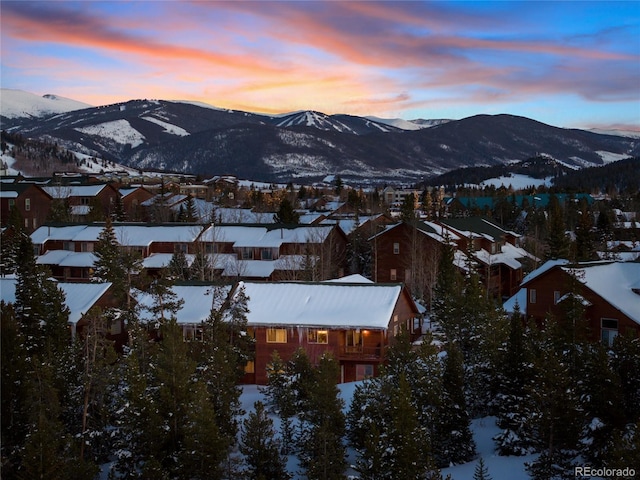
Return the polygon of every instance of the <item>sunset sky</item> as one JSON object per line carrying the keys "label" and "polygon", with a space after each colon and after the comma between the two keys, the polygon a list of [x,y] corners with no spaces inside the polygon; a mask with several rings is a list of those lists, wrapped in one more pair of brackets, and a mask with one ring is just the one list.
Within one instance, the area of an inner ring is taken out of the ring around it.
{"label": "sunset sky", "polygon": [[417,2],[211,1],[50,1],[38,2],[1,0],[1,87],[24,90],[41,95],[51,93],[99,106],[139,98],[196,100],[220,107],[267,113],[280,113],[304,109],[390,118],[462,118],[481,113],[492,114],[503,113],[526,116],[555,126],[585,128],[640,128],[640,1]]}

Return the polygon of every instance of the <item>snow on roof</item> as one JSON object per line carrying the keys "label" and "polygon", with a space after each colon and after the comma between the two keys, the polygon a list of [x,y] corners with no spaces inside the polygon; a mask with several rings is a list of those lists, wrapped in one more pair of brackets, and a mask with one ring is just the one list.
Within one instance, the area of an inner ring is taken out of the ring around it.
{"label": "snow on roof", "polygon": [[[70,309],[69,318],[69,322],[76,324],[82,317],[105,293],[111,287],[111,283],[74,283],[58,282],[57,285],[61,289],[65,296],[65,305]],[[0,299],[7,303],[15,303],[16,299],[16,286],[17,280],[15,276],[0,277]]]}
{"label": "snow on roof", "polygon": [[315,243],[324,242],[334,227],[332,226],[299,226],[295,228],[278,228],[269,230],[265,227],[253,226],[215,225],[206,229],[202,235],[201,240],[211,242],[232,243],[235,248],[273,248],[278,247],[284,243],[299,243],[303,244],[308,242]]}
{"label": "snow on roof", "polygon": [[96,185],[68,186],[45,186],[40,187],[53,198],[60,199],[64,199],[70,197],[95,197],[107,186],[104,184],[94,184]]}
{"label": "snow on roof", "polygon": [[522,279],[521,285],[539,276],[558,265],[566,265],[570,262],[565,259],[558,259],[554,260],[549,260],[535,270],[531,272]]}
{"label": "snow on roof", "polygon": [[311,326],[333,328],[361,328],[386,329],[402,290],[402,285],[323,283],[273,283],[241,282],[248,298],[248,324],[254,326]]}
{"label": "snow on roof", "polygon": [[594,292],[630,318],[640,324],[640,296],[631,289],[637,287],[640,277],[640,263],[632,262],[616,262],[595,264],[576,268],[562,267],[564,271],[573,274]]}
{"label": "snow on roof", "polygon": [[4,190],[0,191],[0,198],[17,198],[18,196],[18,192],[16,191],[7,191]]}
{"label": "snow on roof", "polygon": [[[164,268],[168,267],[174,254],[164,253],[154,253],[149,256],[143,259],[142,264],[144,268],[148,268],[155,269]],[[185,254],[187,266],[191,266],[196,256],[192,254]]]}
{"label": "snow on roof", "polygon": [[55,265],[63,267],[83,267],[90,268],[94,266],[97,259],[96,255],[91,252],[77,252],[65,250],[51,250],[36,258],[36,263],[46,265]]}
{"label": "snow on roof", "polygon": [[111,287],[111,283],[67,283],[59,282],[58,287],[65,293],[65,303],[70,311],[69,318],[69,322],[76,324],[81,318],[107,291]]}
{"label": "snow on roof", "polygon": [[[176,294],[178,300],[183,300],[183,304],[176,314],[177,322],[183,324],[197,324],[207,320],[211,311],[215,297],[214,292],[214,287],[207,285],[174,285],[170,290]],[[145,292],[137,291],[134,295],[140,307],[140,316],[143,321],[152,321],[156,320],[146,308],[150,307],[154,304],[154,300],[153,296]],[[222,287],[228,291],[229,287]]]}
{"label": "snow on roof", "polygon": [[55,227],[47,226],[42,226],[35,230],[31,235],[32,242],[36,245],[44,244],[46,241],[65,240],[71,240],[80,232],[86,228],[86,225],[74,225],[72,226]]}
{"label": "snow on roof", "polygon": [[353,283],[370,284],[375,282],[359,274],[354,274],[335,279],[328,280],[324,283]]}
{"label": "snow on roof", "polygon": [[518,292],[506,301],[503,305],[504,310],[508,313],[514,313],[516,303],[518,304],[521,313],[526,317],[527,297],[527,288],[520,288]]}
{"label": "snow on roof", "polygon": [[254,212],[250,209],[234,208],[215,208],[215,219],[221,223],[246,223],[269,224],[275,223],[273,216],[274,216],[274,212]]}
{"label": "snow on roof", "polygon": [[522,265],[517,259],[523,258],[527,257],[537,261],[537,257],[530,254],[525,250],[519,247],[516,247],[508,243],[501,246],[501,252],[496,254],[491,254],[483,249],[474,252],[475,257],[487,265],[491,265],[502,264],[506,265],[512,269],[518,269],[522,267]]}
{"label": "snow on roof", "polygon": [[[122,246],[141,246],[145,247],[155,242],[189,243],[195,241],[203,227],[185,224],[186,225],[114,225],[115,237]],[[78,225],[74,226],[57,227],[41,226],[30,236],[34,244],[42,244],[49,240],[88,242],[98,242],[98,237],[105,227],[94,225]]]}

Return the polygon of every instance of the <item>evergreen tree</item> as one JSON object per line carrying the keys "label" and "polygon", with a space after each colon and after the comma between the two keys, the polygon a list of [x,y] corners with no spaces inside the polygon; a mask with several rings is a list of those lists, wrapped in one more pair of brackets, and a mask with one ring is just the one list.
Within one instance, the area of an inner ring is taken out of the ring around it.
{"label": "evergreen tree", "polygon": [[497,424],[502,430],[495,438],[498,452],[502,455],[524,455],[530,452],[534,445],[534,440],[531,436],[529,424],[532,417],[533,409],[528,394],[528,389],[532,387],[533,372],[531,366],[533,359],[529,349],[519,305],[517,305],[509,320],[510,327],[509,336],[499,358],[499,387],[495,402],[497,410]]}
{"label": "evergreen tree", "polygon": [[433,445],[434,455],[439,466],[444,467],[449,465],[467,462],[475,455],[475,443],[470,428],[470,419],[467,412],[464,390],[464,371],[462,353],[455,343],[449,341],[447,345],[442,382],[442,399],[439,411],[435,434],[433,438]]}
{"label": "evergreen tree", "polygon": [[537,409],[534,415],[537,438],[542,451],[537,459],[527,466],[527,470],[534,479],[545,479],[566,478],[573,475],[573,460],[577,454],[577,445],[581,423],[578,411],[577,398],[574,380],[571,376],[570,369],[562,355],[547,342],[541,345],[539,356],[536,360],[536,378],[529,393]]}
{"label": "evergreen tree", "polygon": [[59,393],[55,387],[55,373],[51,365],[40,361],[36,356],[33,360],[31,373],[26,380],[28,389],[27,404],[27,410],[30,414],[27,436],[21,454],[21,467],[18,474],[18,478],[65,478],[74,479],[91,478],[97,474],[98,470],[97,465],[76,457],[77,447],[71,436],[66,433],[63,425],[60,420],[61,408],[59,401]]}
{"label": "evergreen tree", "polygon": [[240,450],[245,458],[246,469],[245,473],[247,478],[253,480],[284,480],[289,478],[286,468],[286,458],[280,454],[280,441],[275,435],[273,423],[268,416],[264,405],[260,402],[254,402],[254,409],[243,422],[241,431]]}
{"label": "evergreen tree", "polygon": [[575,230],[575,260],[580,261],[586,261],[596,259],[597,255],[595,247],[593,228],[593,219],[586,200],[582,199],[580,203],[580,215]]}
{"label": "evergreen tree", "polygon": [[267,398],[270,407],[273,408],[280,418],[281,422],[282,448],[284,453],[289,453],[293,444],[293,430],[292,417],[296,416],[297,410],[296,393],[294,385],[294,381],[289,366],[283,362],[277,351],[273,351],[270,362],[267,366],[267,385],[264,390],[265,397]]}
{"label": "evergreen tree", "polygon": [[478,461],[474,470],[473,480],[492,480],[492,478],[489,474],[488,468],[486,466],[482,457]]}
{"label": "evergreen tree", "polygon": [[580,442],[583,457],[593,464],[606,465],[612,438],[615,436],[615,431],[624,429],[625,419],[620,378],[611,368],[607,351],[602,344],[589,344],[584,346],[585,351],[583,364],[578,379],[578,389],[581,409],[583,413],[583,425]]}
{"label": "evergreen tree", "polygon": [[547,230],[545,256],[546,259],[567,259],[569,256],[569,240],[566,234],[566,229],[563,210],[557,197],[552,195],[549,201],[549,207],[547,225]]}
{"label": "evergreen tree", "polygon": [[299,224],[299,213],[295,211],[294,206],[287,196],[282,199],[282,200],[276,213],[273,217],[275,223],[286,224]]}
{"label": "evergreen tree", "polygon": [[115,298],[123,304],[127,302],[129,294],[128,286],[126,281],[127,277],[125,266],[122,261],[121,248],[116,237],[116,233],[110,218],[107,217],[104,228],[100,233],[94,249],[94,254],[97,258],[94,265],[94,279],[103,282],[108,282],[112,283],[111,291]]}
{"label": "evergreen tree", "polygon": [[185,253],[181,249],[174,252],[168,265],[169,275],[177,280],[189,280],[189,268],[187,260]]}
{"label": "evergreen tree", "polygon": [[299,441],[300,447],[300,461],[308,479],[343,479],[346,467],[345,450],[342,442],[345,432],[345,420],[342,412],[343,402],[340,398],[337,383],[339,372],[338,364],[331,356],[323,355],[317,368],[312,373],[312,380],[302,387],[307,391],[303,401],[304,408],[301,412],[301,429]]}
{"label": "evergreen tree", "polygon": [[418,219],[415,210],[415,206],[416,200],[415,196],[412,192],[411,194],[405,196],[401,205],[400,210],[400,215],[402,221],[409,224],[415,226]]}
{"label": "evergreen tree", "polygon": [[118,222],[122,222],[126,220],[126,213],[124,207],[123,199],[121,194],[118,194],[116,197],[114,209],[111,216],[112,220]]}

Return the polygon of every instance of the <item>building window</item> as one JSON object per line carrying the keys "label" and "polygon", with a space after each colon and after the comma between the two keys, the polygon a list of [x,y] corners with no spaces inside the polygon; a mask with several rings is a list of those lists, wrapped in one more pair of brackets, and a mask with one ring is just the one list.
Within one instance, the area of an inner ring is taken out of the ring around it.
{"label": "building window", "polygon": [[25,198],[25,211],[30,211],[31,207],[31,203],[30,198]]}
{"label": "building window", "polygon": [[266,337],[268,343],[287,343],[287,333],[286,329],[276,328],[268,328]]}
{"label": "building window", "polygon": [[312,329],[308,329],[308,343],[324,344],[328,344],[328,330]]}
{"label": "building window", "polygon": [[364,379],[373,377],[374,373],[374,369],[373,365],[369,364],[356,364],[356,381],[364,380]]}
{"label": "building window", "polygon": [[273,260],[273,253],[272,249],[267,248],[263,248],[262,250],[261,248],[261,259],[264,260]]}
{"label": "building window", "polygon": [[346,333],[346,353],[362,352],[362,348],[363,338],[361,332],[358,330],[348,330]]}
{"label": "building window", "polygon": [[174,253],[176,253],[181,252],[186,254],[188,249],[187,248],[187,244],[185,243],[179,243],[174,245]]}
{"label": "building window", "polygon": [[554,291],[554,304],[557,304],[559,301],[561,296],[559,291]]}
{"label": "building window", "polygon": [[253,248],[242,248],[241,251],[242,259],[245,260],[249,260],[253,259]]}
{"label": "building window", "polygon": [[601,318],[601,337],[602,343],[606,346],[612,346],[615,338],[618,334],[618,320],[609,318]]}
{"label": "building window", "polygon": [[122,333],[122,322],[119,318],[111,323],[111,326],[110,331],[111,335],[117,335]]}
{"label": "building window", "polygon": [[13,208],[15,205],[15,200],[13,199],[9,199],[8,203],[9,209]]}
{"label": "building window", "polygon": [[529,302],[535,305],[537,297],[537,293],[535,289],[530,289],[529,292]]}
{"label": "building window", "polygon": [[396,281],[397,279],[397,270],[395,269],[391,269],[390,272],[390,280],[392,281]]}
{"label": "building window", "polygon": [[183,339],[186,341],[202,341],[203,337],[203,330],[199,326],[193,325],[184,325],[183,328]]}
{"label": "building window", "polygon": [[249,360],[245,366],[244,371],[244,372],[248,374],[251,374],[255,373],[255,362],[250,360],[250,362]]}
{"label": "building window", "polygon": [[75,247],[74,242],[66,241],[63,244],[63,249],[66,251],[75,251]]}
{"label": "building window", "polygon": [[393,243],[393,253],[395,254],[399,254],[400,252],[400,247],[399,243]]}
{"label": "building window", "polygon": [[93,243],[82,243],[81,246],[81,251],[84,252],[93,252],[94,250]]}

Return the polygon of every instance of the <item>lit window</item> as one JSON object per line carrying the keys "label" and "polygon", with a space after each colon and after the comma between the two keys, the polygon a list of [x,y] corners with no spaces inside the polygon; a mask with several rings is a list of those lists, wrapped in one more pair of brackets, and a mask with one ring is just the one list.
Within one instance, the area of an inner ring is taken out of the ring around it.
{"label": "lit window", "polygon": [[606,346],[612,346],[615,338],[618,334],[618,320],[609,318],[601,318],[601,339],[602,343]]}
{"label": "lit window", "polygon": [[244,372],[250,374],[255,373],[255,362],[250,360],[251,361],[248,361],[246,365],[245,364]]}
{"label": "lit window", "polygon": [[286,329],[272,328],[267,328],[267,343],[287,343],[287,333]]}
{"label": "lit window", "polygon": [[308,343],[324,344],[328,344],[328,331],[326,330],[312,329],[308,329]]}
{"label": "lit window", "polygon": [[530,289],[529,292],[529,302],[533,304],[536,303],[537,295],[537,293],[535,289]]}
{"label": "lit window", "polygon": [[400,247],[399,243],[394,243],[393,246],[393,253],[395,254],[399,254]]}
{"label": "lit window", "polygon": [[390,280],[393,281],[397,280],[397,270],[395,269],[391,269],[390,272]]}

